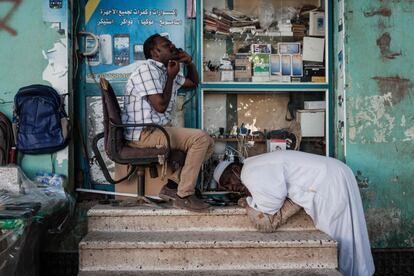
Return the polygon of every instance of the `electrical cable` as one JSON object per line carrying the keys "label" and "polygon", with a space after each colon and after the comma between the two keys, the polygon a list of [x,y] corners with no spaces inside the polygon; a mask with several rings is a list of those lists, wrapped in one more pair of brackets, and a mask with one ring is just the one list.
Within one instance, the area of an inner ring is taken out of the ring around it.
{"label": "electrical cable", "polygon": [[[78,73],[79,65],[78,51],[79,47],[77,36],[74,36],[73,39],[74,64],[73,77],[76,78]],[[76,9],[77,7],[76,14],[76,18],[74,24],[72,33],[76,33],[77,32],[78,24],[80,16],[80,4],[79,0],[77,1],[76,2]],[[74,11],[75,4],[75,0],[73,0],[71,1],[72,11]]]}
{"label": "electrical cable", "polygon": [[[192,18],[188,18],[193,21],[190,25],[191,30],[190,33],[192,33],[192,49],[191,54],[192,58],[196,53],[196,49],[197,41],[196,33],[195,22],[194,22],[196,17]],[[197,92],[197,88],[194,88],[190,96],[184,102],[179,110],[179,111],[183,111],[186,104],[188,104],[195,96]],[[191,14],[193,14],[195,10],[195,1],[193,1],[191,9]]]}

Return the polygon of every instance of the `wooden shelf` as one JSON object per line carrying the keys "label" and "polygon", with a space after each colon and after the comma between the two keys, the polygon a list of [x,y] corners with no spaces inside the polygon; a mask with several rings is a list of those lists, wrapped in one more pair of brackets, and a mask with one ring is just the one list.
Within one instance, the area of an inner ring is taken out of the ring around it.
{"label": "wooden shelf", "polygon": [[266,141],[266,139],[258,137],[251,137],[251,136],[242,138],[244,137],[238,136],[240,137],[231,137],[225,138],[213,137],[214,141],[217,142],[234,142],[249,141],[253,141],[259,143],[265,143]]}

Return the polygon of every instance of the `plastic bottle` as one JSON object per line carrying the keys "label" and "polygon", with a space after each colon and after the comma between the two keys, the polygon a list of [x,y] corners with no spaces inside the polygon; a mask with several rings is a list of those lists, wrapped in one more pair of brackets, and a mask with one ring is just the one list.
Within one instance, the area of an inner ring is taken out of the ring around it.
{"label": "plastic bottle", "polygon": [[35,176],[34,181],[41,184],[45,184],[44,181],[45,177],[44,176],[45,172],[41,171],[37,171]]}
{"label": "plastic bottle", "polygon": [[49,182],[49,186],[55,187],[57,188],[61,188],[63,183],[63,179],[62,179],[61,175],[57,174],[53,174],[53,175]]}
{"label": "plastic bottle", "polygon": [[50,185],[50,182],[54,174],[53,173],[43,172],[45,171],[41,171],[37,172],[35,177],[34,180],[39,183],[43,185]]}

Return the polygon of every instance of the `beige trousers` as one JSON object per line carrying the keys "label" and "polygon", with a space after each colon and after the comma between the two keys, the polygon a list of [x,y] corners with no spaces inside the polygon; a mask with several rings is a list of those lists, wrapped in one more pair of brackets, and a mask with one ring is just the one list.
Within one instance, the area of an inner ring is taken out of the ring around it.
{"label": "beige trousers", "polygon": [[[171,148],[186,152],[186,159],[183,167],[179,170],[171,175],[166,176],[170,179],[178,183],[177,193],[181,198],[195,193],[196,182],[202,163],[212,155],[213,149],[214,141],[205,131],[198,129],[185,128],[165,127],[166,130],[170,137]],[[131,141],[129,146],[140,147],[146,147],[165,146],[168,144],[164,134],[158,129],[145,129],[141,132],[140,141]]]}

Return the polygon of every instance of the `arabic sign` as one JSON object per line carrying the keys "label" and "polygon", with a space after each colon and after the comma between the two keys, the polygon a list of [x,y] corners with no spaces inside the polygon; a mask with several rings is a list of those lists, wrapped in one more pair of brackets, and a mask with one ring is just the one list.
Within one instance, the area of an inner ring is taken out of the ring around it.
{"label": "arabic sign", "polygon": [[[85,30],[96,35],[98,39],[98,52],[87,59],[86,82],[92,82],[97,81],[101,76],[113,82],[120,81],[126,81],[135,68],[145,60],[143,49],[143,43],[151,34],[158,33],[168,37],[177,47],[184,48],[184,40],[185,28],[184,24],[185,16],[185,1],[158,0],[154,1],[149,1],[89,0],[85,7]],[[96,40],[89,36],[85,37],[85,52],[91,51],[96,45]]]}

